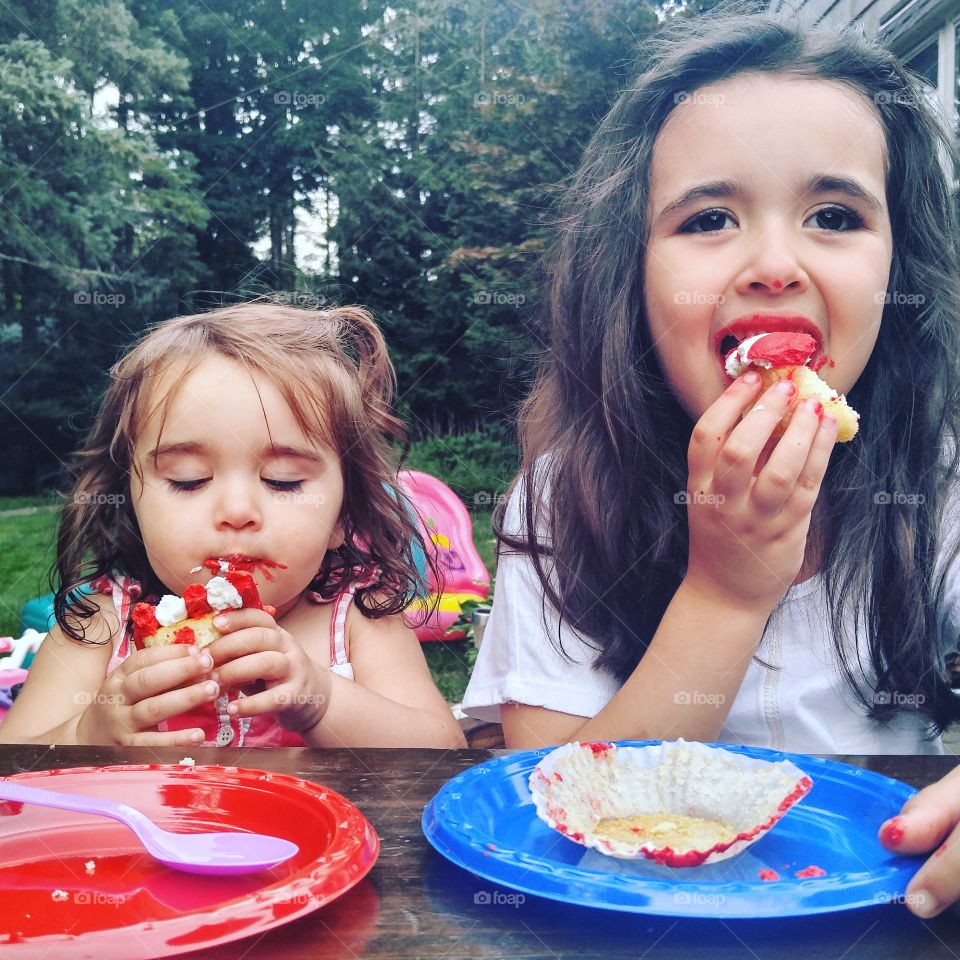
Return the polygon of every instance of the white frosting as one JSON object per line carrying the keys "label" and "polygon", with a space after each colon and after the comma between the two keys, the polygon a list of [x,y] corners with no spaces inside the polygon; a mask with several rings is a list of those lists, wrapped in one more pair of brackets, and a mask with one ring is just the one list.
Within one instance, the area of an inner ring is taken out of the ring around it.
{"label": "white frosting", "polygon": [[226,578],[217,576],[210,579],[206,586],[208,604],[215,610],[219,611],[229,608],[240,609],[244,604],[238,591]]}
{"label": "white frosting", "polygon": [[747,359],[750,347],[768,333],[762,333],[745,340],[740,343],[735,351],[731,352],[725,362],[725,371],[733,380],[738,377],[752,365],[768,369],[773,365],[768,361],[760,359],[751,361]]}
{"label": "white frosting", "polygon": [[187,619],[187,613],[185,604],[182,598],[174,595],[164,595],[156,606],[155,615],[158,623],[162,626],[168,626]]}

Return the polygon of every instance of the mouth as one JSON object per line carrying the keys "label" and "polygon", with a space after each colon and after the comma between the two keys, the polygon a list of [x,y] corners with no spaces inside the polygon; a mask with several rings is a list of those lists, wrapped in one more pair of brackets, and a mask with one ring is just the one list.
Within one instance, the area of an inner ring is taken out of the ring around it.
{"label": "mouth", "polygon": [[715,334],[715,348],[721,367],[725,364],[726,357],[745,340],[760,334],[777,332],[809,334],[816,341],[816,349],[807,364],[815,369],[821,358],[823,350],[823,335],[819,328],[808,318],[801,316],[781,316],[757,314],[734,321],[722,328]]}
{"label": "mouth", "polygon": [[211,556],[204,560],[201,566],[207,568],[214,575],[219,575],[221,571],[221,564],[226,563],[230,569],[252,573],[261,573],[268,581],[273,579],[272,569],[286,569],[286,565],[266,558],[236,553],[230,553],[217,556]]}

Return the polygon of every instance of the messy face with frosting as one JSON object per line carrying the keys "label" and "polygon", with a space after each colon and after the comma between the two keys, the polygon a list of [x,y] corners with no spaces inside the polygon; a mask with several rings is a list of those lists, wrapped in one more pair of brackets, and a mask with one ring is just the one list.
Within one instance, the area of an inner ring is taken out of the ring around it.
{"label": "messy face with frosting", "polygon": [[294,607],[320,567],[327,552],[344,542],[340,519],[344,496],[344,480],[339,457],[332,447],[304,434],[293,411],[271,380],[222,355],[210,352],[186,371],[173,364],[156,383],[134,448],[135,469],[131,475],[131,498],[150,565],[171,594],[182,594],[187,584],[212,577],[212,571],[192,572],[210,558],[231,557],[248,564],[254,573],[267,567],[275,571],[272,579],[257,577],[264,602],[276,607],[279,618]]}
{"label": "messy face with frosting", "polygon": [[725,357],[743,341],[762,332],[791,331],[808,333],[817,342],[812,363],[829,360],[820,373],[832,388],[845,393],[856,383],[876,345],[892,258],[892,235],[885,195],[886,149],[882,127],[872,105],[856,92],[840,83],[782,75],[747,73],[700,89],[672,112],[656,140],[651,169],[648,240],[644,282],[645,310],[660,363],[682,407],[696,420],[730,383],[723,366]]}

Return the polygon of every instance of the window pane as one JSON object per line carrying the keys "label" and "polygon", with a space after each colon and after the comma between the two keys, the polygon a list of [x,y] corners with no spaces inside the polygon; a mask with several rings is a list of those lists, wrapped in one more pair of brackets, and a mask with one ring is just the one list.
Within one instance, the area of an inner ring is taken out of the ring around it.
{"label": "window pane", "polygon": [[935,38],[910,59],[906,64],[909,69],[923,77],[926,82],[936,91],[938,84],[938,44]]}

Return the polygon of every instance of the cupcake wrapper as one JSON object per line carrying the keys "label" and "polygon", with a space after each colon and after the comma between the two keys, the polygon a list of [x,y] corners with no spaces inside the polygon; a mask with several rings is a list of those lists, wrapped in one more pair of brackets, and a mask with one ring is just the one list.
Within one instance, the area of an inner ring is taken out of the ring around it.
{"label": "cupcake wrapper", "polygon": [[[621,747],[607,743],[567,743],[543,757],[530,776],[529,784],[539,818],[570,839],[605,854],[624,859],[647,858],[673,867],[694,866],[727,858],[741,852],[773,826],[812,786],[812,780],[790,761],[769,762],[683,739],[644,747]],[[664,820],[679,816],[718,821],[732,829],[732,838],[703,849],[691,849],[678,842],[676,848],[646,839],[632,843],[596,834],[597,823],[607,818],[627,818],[643,814],[662,815]]]}

